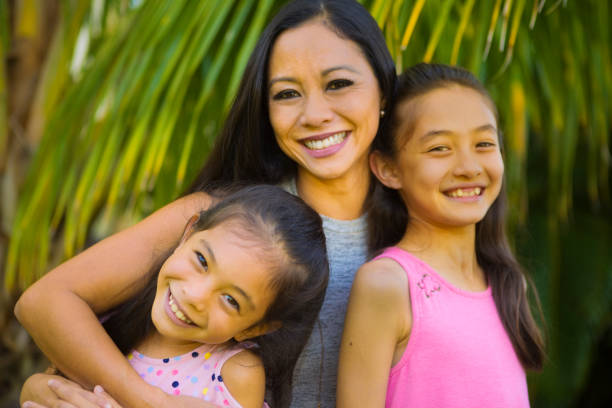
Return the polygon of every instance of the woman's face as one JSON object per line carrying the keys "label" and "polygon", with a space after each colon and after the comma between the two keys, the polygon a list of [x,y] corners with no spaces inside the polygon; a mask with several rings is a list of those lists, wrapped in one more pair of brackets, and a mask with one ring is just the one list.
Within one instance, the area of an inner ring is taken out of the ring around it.
{"label": "woman's face", "polygon": [[357,44],[342,38],[328,28],[323,21],[316,19],[282,33],[277,39],[272,49],[269,62],[268,99],[270,118],[277,142],[284,153],[299,165],[299,173],[306,172],[318,179],[329,180],[346,176],[352,171],[362,171],[368,167],[367,155],[380,123],[381,95],[378,82],[370,65]]}

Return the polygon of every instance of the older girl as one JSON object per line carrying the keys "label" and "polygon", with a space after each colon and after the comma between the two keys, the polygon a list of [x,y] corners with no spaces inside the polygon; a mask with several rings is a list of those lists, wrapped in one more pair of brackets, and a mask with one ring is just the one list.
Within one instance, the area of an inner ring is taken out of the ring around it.
{"label": "older girl", "polygon": [[394,206],[409,219],[403,239],[358,270],[351,293],[342,342],[338,383],[338,407],[529,407],[525,370],[542,368],[543,344],[540,332],[532,317],[527,299],[527,281],[507,242],[504,230],[503,160],[496,108],[483,86],[468,72],[459,68],[433,64],[420,64],[409,69],[400,77],[391,131],[381,140],[371,158],[372,171],[388,188],[388,199],[380,205]]}

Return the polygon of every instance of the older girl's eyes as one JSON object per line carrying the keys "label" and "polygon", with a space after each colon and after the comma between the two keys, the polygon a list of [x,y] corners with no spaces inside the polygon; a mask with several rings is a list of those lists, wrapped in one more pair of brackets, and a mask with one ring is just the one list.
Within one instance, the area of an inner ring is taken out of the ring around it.
{"label": "older girl's eyes", "polygon": [[240,306],[238,302],[230,295],[226,294],[224,294],[223,297],[226,303],[231,307],[237,310],[238,311],[240,310]]}
{"label": "older girl's eyes", "polygon": [[291,89],[287,89],[279,92],[273,95],[273,100],[282,100],[291,99],[299,96],[299,93],[295,90]]}
{"label": "older girl's eyes", "polygon": [[477,143],[477,148],[486,148],[495,147],[496,145],[495,143],[487,141],[485,141]]}
{"label": "older girl's eyes", "polygon": [[337,79],[329,82],[328,86],[327,84],[327,89],[332,90],[336,90],[344,88],[349,86],[353,84],[353,81],[346,79]]}
{"label": "older girl's eyes", "polygon": [[200,252],[196,251],[195,252],[196,256],[198,261],[204,269],[205,270],[209,269],[208,268],[208,264],[206,259]]}
{"label": "older girl's eyes", "polygon": [[447,146],[441,145],[440,146],[436,146],[431,148],[426,151],[428,152],[445,152],[451,149]]}

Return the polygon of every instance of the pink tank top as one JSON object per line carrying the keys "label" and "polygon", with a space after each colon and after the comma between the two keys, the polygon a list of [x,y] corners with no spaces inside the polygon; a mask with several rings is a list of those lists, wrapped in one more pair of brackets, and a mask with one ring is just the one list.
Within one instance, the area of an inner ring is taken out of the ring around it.
{"label": "pink tank top", "polygon": [[530,407],[525,373],[499,317],[490,288],[482,292],[468,292],[450,285],[425,263],[407,252],[395,247],[386,249],[378,258],[391,258],[400,264],[407,274],[412,308],[412,328],[408,344],[400,361],[391,369],[386,396],[386,407],[503,407]]}

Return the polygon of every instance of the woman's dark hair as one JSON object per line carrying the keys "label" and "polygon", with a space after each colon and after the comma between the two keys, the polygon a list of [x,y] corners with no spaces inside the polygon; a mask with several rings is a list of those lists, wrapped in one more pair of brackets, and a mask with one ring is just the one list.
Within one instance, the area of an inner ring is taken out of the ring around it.
{"label": "woman's dark hair", "polygon": [[234,182],[266,183],[275,184],[296,173],[296,164],[283,153],[276,142],[274,133],[269,119],[268,100],[268,69],[270,53],[276,40],[284,31],[295,28],[308,21],[318,18],[339,36],[357,44],[372,68],[380,88],[381,96],[387,105],[391,105],[396,77],[394,63],[390,55],[383,36],[376,22],[365,8],[354,0],[296,0],[284,6],[267,26],[261,35],[250,57],[236,96],[222,130],[205,165],[189,191],[205,191]]}
{"label": "woman's dark hair", "polygon": [[[267,185],[256,185],[242,188],[235,192],[215,192],[224,198],[210,209],[202,212],[193,226],[193,231],[207,230],[227,221],[238,223],[240,232],[257,241],[261,252],[270,256],[268,262],[276,268],[269,283],[276,294],[276,298],[270,305],[262,322],[279,321],[283,324],[278,330],[248,340],[259,345],[251,350],[259,354],[263,362],[266,375],[266,386],[272,399],[271,405],[275,407],[286,407],[290,404],[293,370],[299,356],[309,337],[324,299],[329,273],[324,233],[320,216],[301,200],[278,187]],[[141,342],[153,329],[151,310],[156,292],[157,278],[161,264],[148,274],[148,280],[142,291],[112,311],[103,325],[120,350],[126,354]]]}
{"label": "woman's dark hair", "polygon": [[[475,247],[478,262],[485,272],[490,285],[498,312],[515,350],[523,366],[530,369],[541,369],[545,357],[543,336],[532,315],[527,294],[528,287],[532,287],[534,303],[540,317],[543,316],[535,287],[526,275],[514,255],[508,242],[505,230],[506,192],[504,183],[498,196],[485,216],[476,226],[476,240]],[[398,79],[395,102],[388,126],[380,137],[374,141],[373,148],[388,157],[395,157],[398,149],[405,141],[399,140],[394,130],[399,129],[399,124],[409,120],[404,117],[399,117],[399,107],[407,102],[436,89],[457,85],[472,89],[480,93],[488,102],[497,120],[498,114],[495,105],[487,91],[471,72],[461,68],[439,64],[420,63],[406,70]],[[409,219],[409,215],[397,191],[385,187],[375,199],[374,206],[380,205],[384,211],[396,213],[397,230],[393,234],[405,233]],[[502,134],[498,133],[500,147],[503,148]],[[399,240],[401,235],[392,238]]]}

